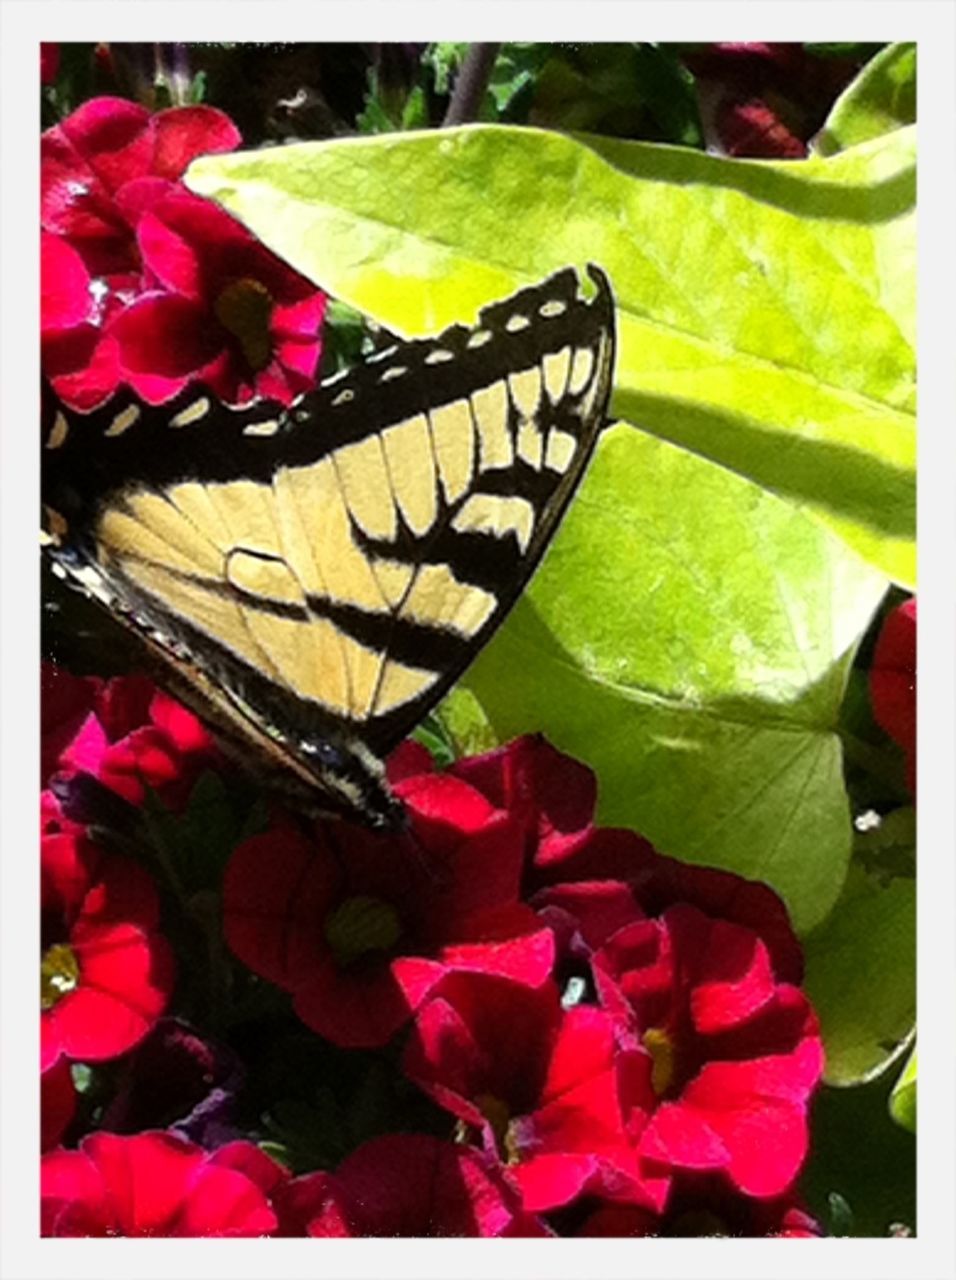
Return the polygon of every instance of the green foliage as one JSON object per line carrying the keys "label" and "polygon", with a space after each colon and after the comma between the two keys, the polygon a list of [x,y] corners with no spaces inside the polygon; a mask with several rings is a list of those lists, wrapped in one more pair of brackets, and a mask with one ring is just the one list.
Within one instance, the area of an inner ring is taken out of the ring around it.
{"label": "green foliage", "polygon": [[[535,95],[539,72],[548,59],[552,46],[543,43],[515,42],[503,44],[498,52],[478,114],[480,120],[486,122],[525,122]],[[424,55],[424,65],[432,70],[436,94],[447,95],[451,93],[457,75],[470,46],[469,42],[438,42],[429,46]]]}
{"label": "green foliage", "polygon": [[437,768],[447,768],[456,758],[453,739],[439,718],[433,714],[429,714],[417,727],[412,736],[431,753]]}
{"label": "green foliage", "polygon": [[825,124],[815,140],[815,148],[821,155],[828,156],[916,122],[916,44],[901,43],[888,46],[875,56],[835,103]]}
{"label": "green foliage", "polygon": [[805,986],[821,1020],[827,1052],[826,1078],[830,1083],[845,1085],[869,1078],[883,1070],[912,1033],[916,1012],[915,967],[916,894],[915,877],[915,816],[912,808],[895,811],[873,829],[856,834],[854,857],[843,893],[830,916],[804,939],[806,966]]}
{"label": "green foliage", "polygon": [[613,414],[722,464],[801,505],[884,572],[906,584],[914,579],[914,133],[906,128],[833,158],[786,164],[726,160],[685,150],[599,138],[586,144],[554,133],[476,125],[463,129],[349,140],[206,158],[191,166],[188,180],[195,190],[218,199],[307,275],[400,334],[415,335],[473,316],[479,305],[570,262],[599,261],[611,276],[618,302],[619,346]]}

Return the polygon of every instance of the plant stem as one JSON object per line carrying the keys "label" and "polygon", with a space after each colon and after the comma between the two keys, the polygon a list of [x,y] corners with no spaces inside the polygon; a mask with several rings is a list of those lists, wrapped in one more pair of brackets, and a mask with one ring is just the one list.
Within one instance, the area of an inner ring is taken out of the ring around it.
{"label": "plant stem", "polygon": [[497,43],[472,43],[465,56],[458,74],[442,127],[450,127],[465,123],[476,118],[490,79],[491,73],[501,45]]}

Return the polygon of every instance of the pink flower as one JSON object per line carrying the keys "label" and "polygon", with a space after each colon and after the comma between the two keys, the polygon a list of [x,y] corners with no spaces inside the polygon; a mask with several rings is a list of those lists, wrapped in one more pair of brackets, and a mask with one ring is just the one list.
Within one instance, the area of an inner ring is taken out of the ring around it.
{"label": "pink flower", "polygon": [[45,1236],[145,1237],[258,1236],[273,1234],[277,1220],[268,1198],[283,1177],[282,1170],[250,1143],[235,1143],[212,1154],[173,1134],[155,1131],[129,1137],[97,1132],[82,1140],[77,1151],[54,1150],[43,1157],[41,1167],[41,1233]]}
{"label": "pink flower", "polygon": [[668,1183],[639,1157],[636,1142],[656,1101],[651,1085],[650,1055],[621,1042],[609,1014],[590,1006],[563,1010],[553,983],[534,991],[482,975],[455,975],[447,979],[417,1015],[403,1061],[404,1072],[441,1105],[480,1134],[485,1150],[505,1161],[530,1213],[559,1208],[586,1194],[662,1208]]}
{"label": "pink flower", "polygon": [[156,889],[147,873],[130,860],[102,852],[92,841],[74,829],[43,836],[41,843],[42,956],[41,961],[41,1065],[45,1071],[61,1057],[96,1062],[118,1056],[143,1038],[167,1005],[173,982],[173,955],[165,939],[158,933],[159,911]]}
{"label": "pink flower", "polygon": [[[535,898],[543,917],[554,925],[561,952],[586,967],[600,1002],[623,1033],[637,1039],[653,1057],[652,1084],[657,1101],[639,1142],[642,1155],[676,1170],[721,1170],[743,1194],[762,1197],[782,1194],[791,1187],[806,1154],[808,1101],[822,1074],[822,1044],[815,1014],[799,988],[781,978],[773,952],[755,928],[713,915],[686,901],[677,901],[652,918],[644,915],[639,882],[588,881],[555,886]],[[789,968],[790,947],[776,945],[784,972]],[[713,884],[714,872],[703,872],[703,885]]]}
{"label": "pink flower", "polygon": [[197,718],[156,687],[147,677],[131,676],[104,681],[92,677],[80,680],[47,663],[43,671],[42,712],[44,728],[42,749],[44,777],[54,772],[62,778],[81,773],[90,774],[132,804],[141,804],[148,788],[156,791],[171,808],[182,807],[201,771],[219,760],[213,742]]}
{"label": "pink flower", "polygon": [[312,1173],[283,1184],[276,1197],[283,1234],[334,1237],[450,1237],[543,1236],[549,1234],[539,1221],[522,1211],[519,1198],[493,1161],[473,1150],[423,1134],[396,1134],[370,1140],[343,1161],[335,1174]]}
{"label": "pink flower", "polygon": [[232,150],[241,138],[224,113],[208,107],[178,107],[152,115],[136,104],[108,97],[91,100],[43,135],[41,146],[42,302],[43,370],[64,402],[85,411],[98,405],[121,384],[130,385],[151,404],[167,400],[189,383],[201,382],[222,399],[238,404],[257,394],[287,403],[314,382],[326,298],[215,205],[190,194],[179,181],[189,162],[199,154]]}
{"label": "pink flower", "polygon": [[197,155],[234,150],[241,140],[238,131],[225,114],[208,106],[178,107],[152,114],[140,105],[119,98],[101,97],[87,101],[55,127],[44,132],[41,139],[41,224],[43,229],[66,238],[79,252],[91,273],[97,276],[136,271],[140,265],[133,234],[139,205],[130,211],[124,189],[133,181],[149,178],[166,185],[176,183]]}
{"label": "pink flower", "polygon": [[41,42],[40,49],[40,79],[42,85],[51,84],[56,80],[60,59],[60,47],[58,43],[51,43]]}
{"label": "pink flower", "polygon": [[476,971],[502,975],[523,986],[538,987],[548,978],[554,954],[550,931],[540,925],[532,909],[518,901],[523,851],[520,823],[456,777],[425,773],[397,783],[395,789],[409,809],[415,838],[381,836],[345,823],[317,824],[312,840],[293,827],[279,827],[244,842],[234,852],[224,879],[225,936],[234,953],[256,972],[292,992],[296,1012],[312,1028],[343,1047],[384,1045],[447,973]]}
{"label": "pink flower", "polygon": [[253,238],[242,225],[214,205],[181,189],[172,189],[150,201],[137,220],[136,235],[148,288],[117,317],[110,331],[118,343],[124,377],[144,399],[154,403],[170,398],[191,381],[201,382],[226,402],[241,403],[256,394],[288,402],[313,384],[319,351],[318,337],[324,314],[326,297]]}

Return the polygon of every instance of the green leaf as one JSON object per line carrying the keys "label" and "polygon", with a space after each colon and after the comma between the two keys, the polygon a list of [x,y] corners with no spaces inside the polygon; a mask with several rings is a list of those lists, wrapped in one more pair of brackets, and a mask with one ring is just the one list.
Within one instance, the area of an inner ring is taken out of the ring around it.
{"label": "green leaf", "polygon": [[433,714],[428,714],[412,733],[413,738],[427,749],[433,757],[436,767],[440,769],[446,768],[455,761],[454,743],[442,722]]}
{"label": "green leaf", "polygon": [[423,63],[431,67],[433,71],[436,92],[442,95],[449,94],[452,90],[454,78],[469,47],[469,42],[451,42],[435,42],[429,45],[423,56]]}
{"label": "green leaf", "polygon": [[798,1187],[811,1212],[836,1234],[851,1234],[855,1237],[883,1237],[898,1233],[898,1223],[913,1228],[916,1223],[915,1189],[916,1185],[915,1144],[912,1136],[891,1121],[887,1113],[887,1100],[892,1079],[890,1073],[871,1082],[854,1088],[822,1087],[814,1096],[810,1117],[811,1137],[808,1161]]}
{"label": "green leaf", "polygon": [[915,815],[911,808],[890,813],[875,829],[857,834],[855,854],[843,893],[830,916],[804,939],[806,969],[804,986],[820,1018],[826,1051],[826,1079],[830,1084],[847,1085],[867,1080],[884,1070],[890,1060],[901,1051],[915,1024]]}
{"label": "green leaf", "polygon": [[466,725],[465,749],[487,745],[473,707],[477,703],[499,742],[529,730],[543,730],[558,747],[588,762],[599,774],[599,820],[640,830],[664,852],[767,881],[785,898],[798,928],[805,930],[825,916],[839,894],[852,844],[836,726],[848,665],[885,587],[884,580],[805,515],[724,469],[621,424],[606,432],[588,475],[533,582],[494,641],[484,650],[440,711],[451,732]]}
{"label": "green leaf", "polygon": [[893,1089],[889,1102],[890,1113],[897,1123],[912,1133],[916,1134],[917,1086],[917,1051],[914,1047]]}
{"label": "green leaf", "polygon": [[916,122],[916,46],[913,42],[888,45],[870,61],[839,97],[813,144],[819,155],[828,156]]}
{"label": "green leaf", "polygon": [[586,144],[560,134],[498,126],[471,126],[461,129],[332,141],[199,159],[188,170],[189,186],[220,201],[275,250],[324,288],[406,336],[434,332],[452,321],[473,320],[479,306],[566,264],[597,260],[611,276],[618,306],[620,340],[612,413],[740,473],[802,506],[887,574],[905,583],[914,577],[914,134],[906,128],[835,157],[783,164],[723,159],[679,148],[598,138]]}

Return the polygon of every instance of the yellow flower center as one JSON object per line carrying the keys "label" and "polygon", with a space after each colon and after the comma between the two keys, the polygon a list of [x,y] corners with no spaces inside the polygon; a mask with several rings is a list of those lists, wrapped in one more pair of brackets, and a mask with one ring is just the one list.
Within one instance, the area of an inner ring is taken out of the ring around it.
{"label": "yellow flower center", "polygon": [[667,1092],[673,1082],[675,1065],[674,1045],[668,1034],[660,1028],[651,1028],[642,1036],[642,1043],[652,1057],[652,1086],[656,1094],[661,1097]]}
{"label": "yellow flower center", "polygon": [[506,1164],[512,1165],[519,1161],[519,1153],[512,1128],[509,1108],[504,1101],[491,1094],[481,1094],[476,1099],[476,1103],[490,1125],[495,1137],[498,1148]]}
{"label": "yellow flower center", "polygon": [[66,944],[54,944],[44,953],[41,962],[41,1009],[46,1010],[51,1008],[63,997],[75,989],[79,981],[79,967],[74,951]]}
{"label": "yellow flower center", "polygon": [[325,937],[339,965],[345,967],[366,954],[376,951],[387,951],[396,945],[402,934],[401,922],[394,908],[386,902],[372,897],[359,895],[344,900],[327,916],[324,925]]}
{"label": "yellow flower center", "polygon": [[272,350],[269,322],[273,301],[267,289],[257,279],[243,278],[231,283],[219,293],[214,305],[215,315],[222,325],[238,340],[246,360],[252,369],[257,372],[266,367],[270,362]]}

